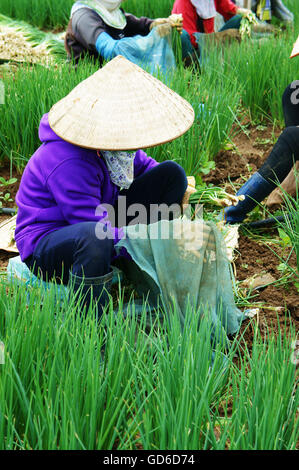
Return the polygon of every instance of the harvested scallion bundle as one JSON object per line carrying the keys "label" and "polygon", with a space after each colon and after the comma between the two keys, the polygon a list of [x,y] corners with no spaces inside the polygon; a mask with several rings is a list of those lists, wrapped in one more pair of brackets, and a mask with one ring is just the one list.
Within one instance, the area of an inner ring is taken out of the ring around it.
{"label": "harvested scallion bundle", "polygon": [[175,29],[173,29],[172,34],[172,47],[177,65],[182,64],[182,49],[181,36],[179,32]]}
{"label": "harvested scallion bundle", "polygon": [[237,205],[238,201],[244,199],[244,196],[238,196],[232,195],[226,192],[223,188],[212,186],[202,186],[196,188],[196,192],[193,193],[190,197],[190,203],[207,204],[216,206],[225,207],[232,205]]}
{"label": "harvested scallion bundle", "polygon": [[253,12],[249,12],[247,15],[242,18],[240,28],[240,33],[242,41],[245,37],[251,37],[251,32],[252,26],[258,24],[258,21],[254,13]]}

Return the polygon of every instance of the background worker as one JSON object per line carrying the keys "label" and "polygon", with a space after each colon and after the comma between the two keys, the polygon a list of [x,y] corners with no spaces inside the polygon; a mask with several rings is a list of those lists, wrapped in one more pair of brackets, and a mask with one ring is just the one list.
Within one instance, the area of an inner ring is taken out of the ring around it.
{"label": "background worker", "polygon": [[[68,56],[76,62],[87,54],[101,61],[109,60],[121,53],[118,49],[124,38],[133,38],[139,36],[147,36],[153,28],[168,24],[170,28],[174,27],[181,31],[183,26],[177,21],[174,23],[171,18],[159,18],[154,20],[146,17],[137,17],[124,11],[121,7],[122,0],[81,0],[74,4],[71,11],[71,17],[68,26],[65,39],[65,46]],[[158,29],[163,37],[164,32],[163,27]],[[130,47],[134,47],[131,41]],[[121,54],[125,55],[122,49]],[[136,43],[135,47],[139,47]]]}
{"label": "background worker", "polygon": [[273,15],[283,23],[287,25],[293,25],[294,21],[294,16],[292,12],[285,6],[282,0],[231,0],[237,5],[244,6],[251,9],[256,15],[259,20],[264,21],[271,21]]}

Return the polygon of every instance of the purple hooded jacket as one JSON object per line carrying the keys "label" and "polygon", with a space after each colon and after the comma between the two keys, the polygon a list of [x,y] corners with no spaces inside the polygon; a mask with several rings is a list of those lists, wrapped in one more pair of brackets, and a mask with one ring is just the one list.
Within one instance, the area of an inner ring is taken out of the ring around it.
{"label": "purple hooded jacket", "polygon": [[[30,159],[24,171],[16,198],[18,209],[15,234],[16,243],[22,260],[28,258],[33,252],[38,242],[45,236],[51,232],[70,225],[86,221],[93,221],[98,222],[105,217],[105,211],[100,215],[95,215],[101,213],[98,205],[105,204],[115,205],[120,189],[111,180],[104,160],[98,156],[96,151],[82,148],[66,142],[56,135],[49,125],[47,113],[42,117],[39,129],[39,137],[42,144]],[[134,166],[134,178],[159,164],[155,160],[149,157],[142,150],[138,150],[135,155]],[[122,230],[114,228],[113,232],[115,244],[122,238]]]}

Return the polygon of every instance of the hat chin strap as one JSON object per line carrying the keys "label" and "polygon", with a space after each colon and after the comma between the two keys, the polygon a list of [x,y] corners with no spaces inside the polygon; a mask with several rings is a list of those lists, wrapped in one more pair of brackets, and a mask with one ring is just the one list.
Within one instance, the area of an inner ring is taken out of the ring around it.
{"label": "hat chin strap", "polygon": [[109,12],[113,12],[115,10],[119,9],[120,6],[122,2],[122,0],[96,0],[97,3],[102,6],[106,8]]}

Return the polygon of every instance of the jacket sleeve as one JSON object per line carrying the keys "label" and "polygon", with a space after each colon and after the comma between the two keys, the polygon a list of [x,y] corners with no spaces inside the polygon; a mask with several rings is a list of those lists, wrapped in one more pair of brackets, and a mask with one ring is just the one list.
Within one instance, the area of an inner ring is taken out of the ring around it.
{"label": "jacket sleeve", "polygon": [[230,0],[216,0],[215,3],[217,12],[220,14],[227,20],[236,15],[237,13],[238,7]]}
{"label": "jacket sleeve", "polygon": [[151,169],[157,166],[159,163],[155,160],[147,155],[144,151],[140,150],[139,149],[136,153],[134,161],[134,178],[140,176]]}
{"label": "jacket sleeve", "polygon": [[65,220],[71,225],[82,222],[92,221],[97,222],[105,226],[115,244],[123,237],[123,230],[115,227],[112,218],[112,213],[108,214],[108,208],[102,203],[101,184],[100,178],[96,176],[94,166],[90,163],[78,158],[74,158],[66,160],[55,169],[47,178],[47,186],[62,214]]}
{"label": "jacket sleeve", "polygon": [[127,21],[127,25],[125,29],[125,33],[129,38],[129,36],[140,35],[145,36],[149,34],[150,30],[150,25],[155,21],[146,17],[141,17],[139,18],[131,14],[125,13],[125,14]]}
{"label": "jacket sleeve", "polygon": [[98,37],[101,33],[106,31],[107,28],[104,22],[98,14],[92,10],[88,8],[82,8],[74,13],[72,17],[72,27],[73,33],[76,38],[86,49],[91,50],[95,50],[95,45]]}

